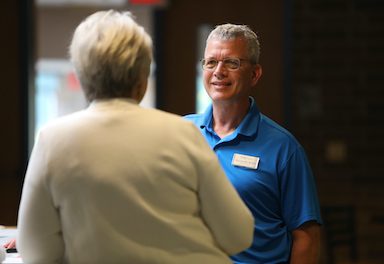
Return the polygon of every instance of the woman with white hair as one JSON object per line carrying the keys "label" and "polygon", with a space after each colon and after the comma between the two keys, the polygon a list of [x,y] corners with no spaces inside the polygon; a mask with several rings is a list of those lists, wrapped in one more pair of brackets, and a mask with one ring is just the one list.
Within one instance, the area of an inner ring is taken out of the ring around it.
{"label": "woman with white hair", "polygon": [[17,247],[25,263],[104,263],[128,263],[195,264],[199,263],[216,264],[231,263],[228,256],[246,249],[251,243],[253,236],[253,218],[224,174],[214,154],[193,124],[175,115],[157,110],[141,108],[138,104],[145,93],[152,55],[151,39],[141,26],[137,24],[128,12],[102,11],[90,16],[77,27],[70,48],[70,56],[86,96],[90,103],[88,108],[53,121],[41,129],[30,159],[25,179],[19,213]]}

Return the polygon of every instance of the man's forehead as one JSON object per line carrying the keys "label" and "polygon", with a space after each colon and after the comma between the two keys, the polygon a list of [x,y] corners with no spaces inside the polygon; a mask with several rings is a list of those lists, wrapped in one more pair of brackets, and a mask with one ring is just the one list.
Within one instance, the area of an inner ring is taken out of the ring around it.
{"label": "man's forehead", "polygon": [[239,53],[243,54],[247,52],[246,46],[246,42],[243,41],[243,39],[237,38],[235,39],[229,39],[231,40],[223,39],[225,40],[219,39],[211,39],[207,41],[205,51],[205,55],[212,53]]}

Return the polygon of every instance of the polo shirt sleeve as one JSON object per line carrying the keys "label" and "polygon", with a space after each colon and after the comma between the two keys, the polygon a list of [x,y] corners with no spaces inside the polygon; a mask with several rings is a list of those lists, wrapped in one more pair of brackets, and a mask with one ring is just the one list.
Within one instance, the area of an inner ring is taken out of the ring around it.
{"label": "polo shirt sleeve", "polygon": [[315,221],[321,224],[320,206],[319,205],[315,181],[307,158],[303,148],[298,146],[288,158],[285,164],[281,167],[280,176],[281,192],[280,203],[281,205],[283,218],[290,231],[296,229],[306,222],[311,221]]}

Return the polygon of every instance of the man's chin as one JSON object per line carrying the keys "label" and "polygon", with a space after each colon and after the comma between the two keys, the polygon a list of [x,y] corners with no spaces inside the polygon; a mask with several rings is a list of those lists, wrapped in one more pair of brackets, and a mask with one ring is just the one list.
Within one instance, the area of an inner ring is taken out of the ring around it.
{"label": "man's chin", "polygon": [[210,96],[213,101],[217,101],[217,102],[221,101],[225,101],[232,100],[232,96],[230,94],[226,93],[215,93],[211,95]]}
{"label": "man's chin", "polygon": [[209,92],[209,97],[213,100],[227,100],[234,96],[233,95],[229,89],[214,89],[216,90],[211,90],[210,94]]}

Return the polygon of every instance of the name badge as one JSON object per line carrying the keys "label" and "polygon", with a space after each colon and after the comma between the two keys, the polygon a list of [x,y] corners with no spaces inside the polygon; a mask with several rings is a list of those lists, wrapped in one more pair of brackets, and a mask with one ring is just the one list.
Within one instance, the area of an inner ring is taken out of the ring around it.
{"label": "name badge", "polygon": [[235,166],[243,167],[253,169],[257,169],[258,167],[259,159],[261,158],[252,156],[239,154],[234,154],[233,157],[232,161],[232,165]]}

